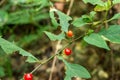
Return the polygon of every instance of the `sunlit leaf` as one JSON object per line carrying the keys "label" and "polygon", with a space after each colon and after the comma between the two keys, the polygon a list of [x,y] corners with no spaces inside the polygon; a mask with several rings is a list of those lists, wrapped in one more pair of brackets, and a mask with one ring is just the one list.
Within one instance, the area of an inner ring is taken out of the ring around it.
{"label": "sunlit leaf", "polygon": [[120,3],[120,0],[113,0],[113,4],[117,4]]}
{"label": "sunlit leaf", "polygon": [[104,2],[101,0],[83,0],[85,4],[86,3],[89,3],[95,5],[99,4],[97,5],[103,5]]}
{"label": "sunlit leaf", "polygon": [[109,0],[105,2],[104,1],[103,5],[95,5],[97,6],[93,9],[96,11],[105,11],[109,10],[112,6],[112,2]]}

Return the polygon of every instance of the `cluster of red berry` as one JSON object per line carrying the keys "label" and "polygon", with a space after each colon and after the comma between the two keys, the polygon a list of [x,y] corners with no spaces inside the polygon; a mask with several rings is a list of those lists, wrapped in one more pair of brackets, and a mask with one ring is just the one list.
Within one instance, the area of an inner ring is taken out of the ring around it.
{"label": "cluster of red berry", "polygon": [[[26,73],[28,74],[25,74],[23,78],[25,79],[23,80],[33,80],[33,75],[30,73]],[[71,49],[67,48],[65,48],[64,51],[65,55],[67,55],[67,56],[71,54],[72,53]],[[67,33],[67,35],[69,38],[73,37],[73,33],[70,29]]]}

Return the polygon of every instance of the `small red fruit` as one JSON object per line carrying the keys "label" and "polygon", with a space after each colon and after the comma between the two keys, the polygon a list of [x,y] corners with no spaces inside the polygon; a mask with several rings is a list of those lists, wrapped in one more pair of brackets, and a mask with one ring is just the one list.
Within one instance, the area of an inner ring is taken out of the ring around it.
{"label": "small red fruit", "polygon": [[33,80],[33,75],[30,73],[26,73],[28,74],[24,74],[24,80]]}
{"label": "small red fruit", "polygon": [[64,51],[64,52],[66,55],[70,55],[72,51],[70,50],[72,49],[66,48]]}
{"label": "small red fruit", "polygon": [[73,37],[73,31],[69,30],[67,33],[68,38],[69,37]]}

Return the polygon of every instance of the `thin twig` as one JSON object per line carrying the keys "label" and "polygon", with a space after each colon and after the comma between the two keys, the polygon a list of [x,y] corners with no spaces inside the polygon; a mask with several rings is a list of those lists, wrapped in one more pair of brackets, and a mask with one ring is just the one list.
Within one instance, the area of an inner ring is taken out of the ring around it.
{"label": "thin twig", "polygon": [[67,13],[67,15],[70,15],[71,10],[74,2],[74,0],[71,0],[70,3]]}
{"label": "thin twig", "polygon": [[112,75],[111,80],[114,80],[115,69],[114,64],[114,57],[112,49],[110,52],[111,57],[110,55],[111,63],[111,77]]}
{"label": "thin twig", "polygon": [[[42,63],[38,65],[35,69],[30,72],[31,73],[33,73],[38,69],[44,64],[48,62],[54,58],[55,57],[57,56],[55,55],[59,55],[62,50],[66,48],[66,47],[70,45],[70,43],[69,43],[66,45],[58,51],[58,50],[59,48],[57,46],[58,49],[56,49],[56,54],[55,54],[43,62],[40,62]],[[60,40],[59,43],[60,45]]]}
{"label": "thin twig", "polygon": [[[55,67],[55,64],[57,60],[57,57],[55,55],[52,65],[51,72],[49,78],[49,80],[52,80],[53,71]],[[67,15],[70,15],[71,9],[73,5],[74,1],[75,0],[71,0],[70,3],[67,13]],[[59,48],[58,48],[61,42],[61,41],[62,40],[58,41],[56,47],[55,54],[58,52]]]}
{"label": "thin twig", "polygon": [[[114,80],[115,67],[114,64],[114,57],[113,50],[111,48],[110,54],[111,66],[111,80]],[[107,18],[109,10],[107,10],[105,16],[105,21],[104,19],[105,27],[106,28],[108,28],[108,22],[112,19],[107,20]],[[110,42],[109,45],[110,47]],[[110,0],[110,1],[111,1],[112,0]]]}
{"label": "thin twig", "polygon": [[46,60],[40,64],[33,70],[29,73],[33,73],[38,69],[44,64],[46,63],[55,57],[57,54],[54,55]]}
{"label": "thin twig", "polygon": [[[51,72],[49,78],[49,80],[52,80],[53,71],[54,71],[56,60],[57,62],[57,57],[55,55],[52,65]],[[62,40],[58,41],[56,47],[55,53],[56,55],[59,49],[59,46],[61,42],[61,41]]]}

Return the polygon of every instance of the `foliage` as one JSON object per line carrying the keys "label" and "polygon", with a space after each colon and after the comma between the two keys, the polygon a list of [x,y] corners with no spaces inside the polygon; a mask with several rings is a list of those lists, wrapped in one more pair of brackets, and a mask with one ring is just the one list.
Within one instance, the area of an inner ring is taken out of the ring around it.
{"label": "foliage", "polygon": [[105,39],[111,42],[116,43],[120,43],[120,36],[119,38],[120,34],[119,29],[120,31],[120,26],[118,25],[110,25],[108,29],[103,29],[98,33],[102,36],[106,38]]}
{"label": "foliage", "polygon": [[84,40],[88,43],[99,47],[104,48],[108,50],[109,50],[109,48],[106,43],[104,39],[103,41],[103,39],[99,34],[93,33],[89,35],[84,37]]}
{"label": "foliage", "polygon": [[[20,55],[21,54],[23,56],[27,56],[31,58],[33,58],[34,61],[37,61],[37,59],[32,55],[28,52],[27,52],[22,49],[18,47],[14,44],[9,42],[2,38],[0,38],[0,45],[2,49],[3,49],[5,53],[10,54],[16,51],[18,51]],[[29,61],[28,59],[27,61]]]}
{"label": "foliage", "polygon": [[[12,27],[20,29],[20,27],[16,25],[23,25],[30,24],[34,25],[34,26],[29,34],[29,35],[23,37],[23,39],[21,42],[20,40],[17,42],[11,42],[6,40],[2,32],[1,33],[0,42],[0,47],[6,54],[4,55],[11,55],[17,52],[21,55],[27,57],[27,62],[32,63],[39,62],[40,66],[46,63],[52,59],[56,56],[58,57],[58,59],[63,61],[65,65],[66,66],[65,71],[66,76],[65,76],[64,80],[70,80],[74,77],[87,78],[91,78],[91,75],[88,70],[84,67],[78,64],[71,63],[65,60],[63,55],[62,52],[65,48],[81,38],[87,43],[94,46],[108,50],[112,50],[111,49],[107,43],[107,42],[112,43],[120,43],[120,25],[111,24],[113,25],[111,25],[107,22],[111,22],[113,20],[119,19],[120,17],[120,13],[115,14],[115,15],[108,19],[108,12],[115,4],[120,3],[120,0],[112,0],[114,1],[108,0],[104,2],[101,0],[84,0],[82,1],[86,4],[89,3],[93,5],[94,7],[94,11],[91,11],[88,16],[88,14],[85,14],[78,18],[74,20],[75,19],[58,10],[54,8],[51,1],[45,0],[15,0],[17,1],[12,0],[8,1],[8,2],[10,6],[17,6],[18,9],[14,9],[17,11],[12,11],[11,8],[4,7],[3,9],[0,9],[0,30],[2,31],[4,28],[4,31],[3,32],[9,30],[7,29],[11,29],[9,27],[5,28],[5,26],[8,26],[13,25]],[[32,41],[39,39],[39,38],[43,32],[46,34],[51,41],[64,41],[68,40],[67,44],[68,45],[63,47],[59,50],[52,56],[46,60],[42,62],[39,60],[32,54],[24,50],[16,45],[16,43],[21,44],[22,41],[24,42],[32,43]],[[70,26],[74,28],[71,29],[77,28],[78,29],[82,28],[86,28],[86,29],[83,36],[80,35],[82,34],[77,34],[80,36],[75,36],[72,38],[71,39],[67,38],[65,33],[67,33],[70,28]],[[105,12],[105,17],[104,15],[103,19],[96,19],[96,14],[99,12]],[[50,16],[51,21],[48,22],[52,22],[44,25],[45,24],[40,24],[40,20],[41,21],[45,19],[48,19]],[[0,77],[6,76],[5,75],[4,69],[1,65],[0,67]],[[48,10],[44,10],[42,9],[47,7],[51,7],[49,13],[48,15]],[[59,34],[53,33],[54,32],[53,30],[59,31]],[[38,67],[39,69],[39,66],[32,71],[34,72]],[[36,31],[33,33],[32,34],[32,30],[33,32],[35,28]],[[14,30],[11,30],[11,34],[12,32]],[[25,33],[24,30],[23,33]],[[100,29],[99,27],[100,25]]]}
{"label": "foliage", "polygon": [[86,78],[90,78],[91,77],[88,71],[82,66],[77,64],[73,64],[68,62],[65,60],[63,60],[65,59],[60,56],[58,56],[60,60],[61,60],[65,63],[66,69],[66,76],[64,80],[69,80],[73,77],[77,77]]}

